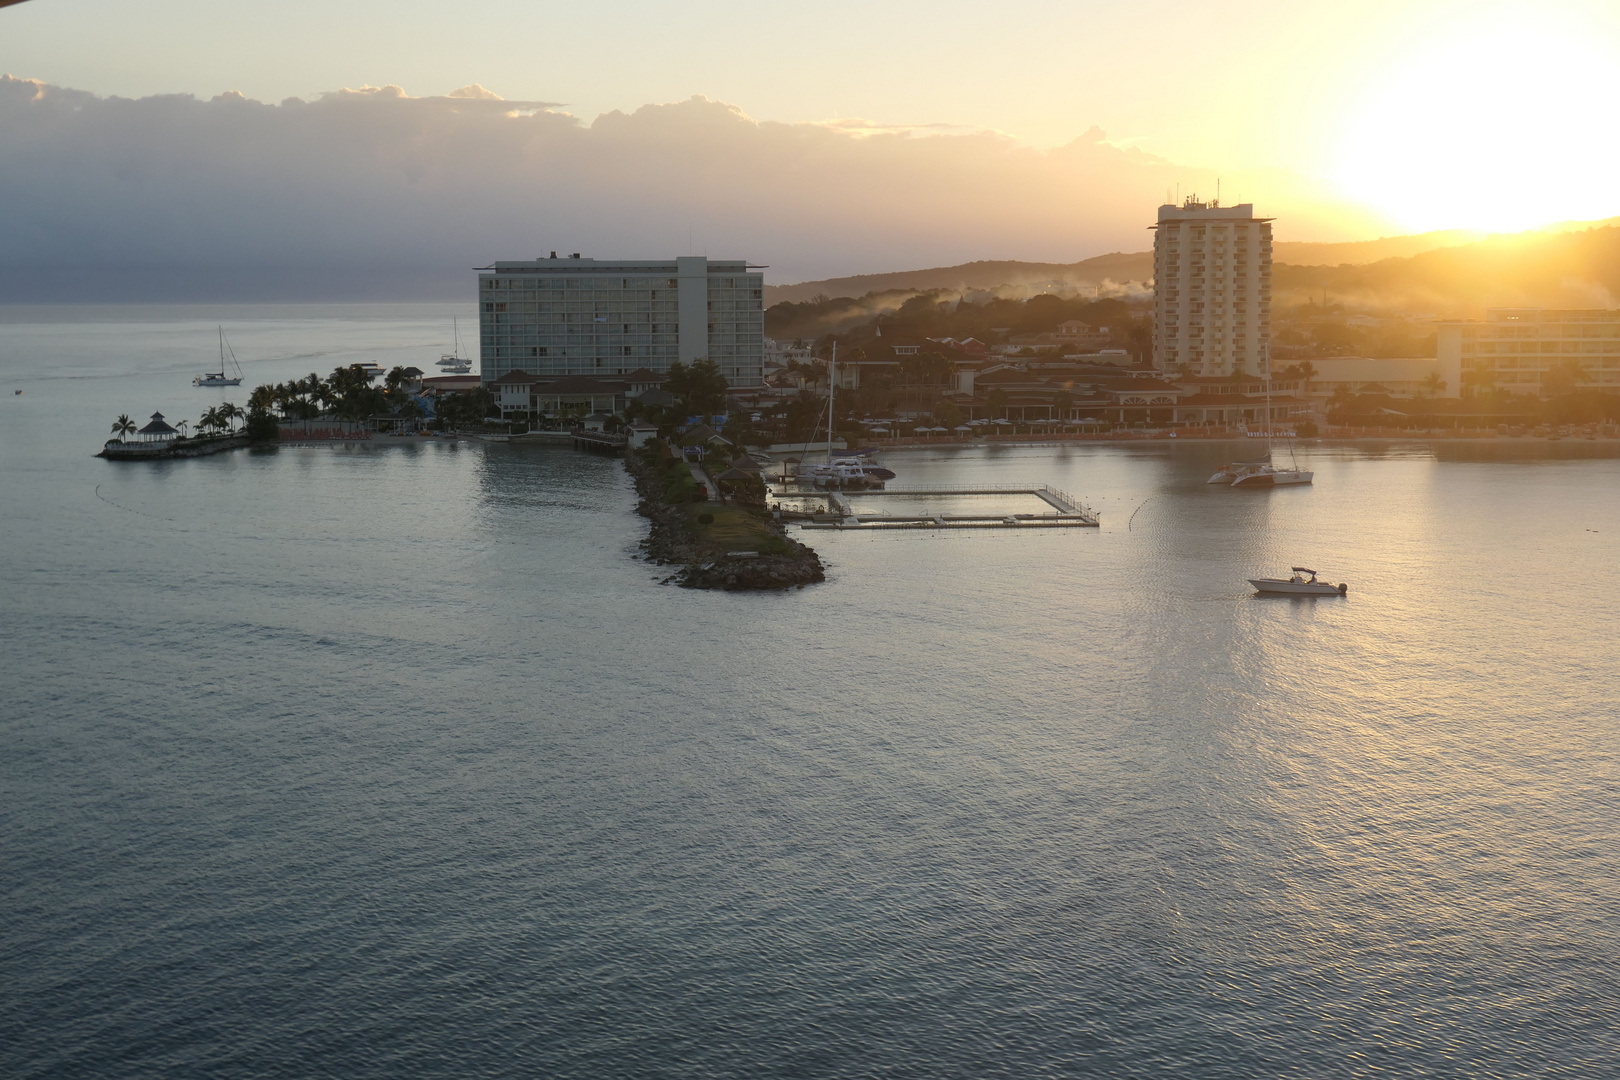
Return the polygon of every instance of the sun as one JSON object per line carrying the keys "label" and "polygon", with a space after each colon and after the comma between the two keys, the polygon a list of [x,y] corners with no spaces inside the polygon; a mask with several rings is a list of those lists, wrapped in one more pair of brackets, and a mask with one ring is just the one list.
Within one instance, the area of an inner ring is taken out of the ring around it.
{"label": "sun", "polygon": [[1334,177],[1349,196],[1383,212],[1411,231],[1454,228],[1512,232],[1564,220],[1591,220],[1620,215],[1620,141],[1614,140],[1611,113],[1620,96],[1620,49],[1604,34],[1543,17],[1532,20],[1509,17],[1459,28],[1404,55],[1388,73],[1375,75],[1338,139]]}

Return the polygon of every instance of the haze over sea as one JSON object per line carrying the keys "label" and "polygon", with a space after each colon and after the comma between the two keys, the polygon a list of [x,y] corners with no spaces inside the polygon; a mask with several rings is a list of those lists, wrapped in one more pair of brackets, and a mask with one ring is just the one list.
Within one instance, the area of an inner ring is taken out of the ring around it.
{"label": "haze over sea", "polygon": [[[1301,447],[1314,488],[1242,493],[1201,483],[1246,446],[1160,443],[892,452],[898,485],[1034,481],[1083,495],[1102,515],[1101,530],[804,535],[830,566],[827,584],[775,596],[682,591],[633,554],[645,527],[620,464],[569,450],[416,439],[138,464],[92,459],[117,413],[194,418],[231,392],[193,389],[223,321],[253,385],[361,360],[432,367],[464,305],[267,308],[0,309],[0,542],[7,554],[0,640],[0,1072],[9,1077],[1620,1076],[1619,592],[1620,450],[1602,441]],[[1344,599],[1258,600],[1243,579],[1298,563],[1351,584]]]}

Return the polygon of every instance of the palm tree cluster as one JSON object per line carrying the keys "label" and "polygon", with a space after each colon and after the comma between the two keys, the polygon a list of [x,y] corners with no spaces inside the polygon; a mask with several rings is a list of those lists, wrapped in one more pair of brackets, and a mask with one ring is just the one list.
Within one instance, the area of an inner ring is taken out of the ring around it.
{"label": "palm tree cluster", "polygon": [[210,432],[221,432],[236,433],[236,421],[246,419],[248,415],[247,411],[227,401],[219,406],[208,409],[199,420],[196,426],[199,433]]}
{"label": "palm tree cluster", "polygon": [[389,373],[382,387],[373,385],[370,375],[358,367],[339,367],[324,380],[316,374],[282,383],[261,385],[251,393],[248,404],[250,412],[278,412],[286,419],[311,419],[326,415],[348,420],[363,420],[374,415],[420,414],[420,410],[405,388],[408,379],[403,368],[397,366]]}

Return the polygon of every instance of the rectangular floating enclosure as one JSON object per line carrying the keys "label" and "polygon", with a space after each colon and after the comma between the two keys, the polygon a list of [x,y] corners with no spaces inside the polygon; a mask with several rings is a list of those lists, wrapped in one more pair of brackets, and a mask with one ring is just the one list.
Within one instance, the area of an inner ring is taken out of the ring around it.
{"label": "rectangular floating enclosure", "polygon": [[[866,490],[857,492],[775,489],[770,494],[773,509],[785,520],[794,521],[808,529],[871,530],[890,529],[1099,527],[1099,518],[1076,497],[1047,485],[983,485],[939,488]],[[906,499],[947,498],[954,502],[999,499],[1003,504],[1014,498],[1035,499],[1051,509],[1035,512],[988,508],[979,512],[908,511],[903,505],[874,512],[854,506],[878,500],[902,502]],[[786,504],[823,503],[826,509],[800,509]]]}

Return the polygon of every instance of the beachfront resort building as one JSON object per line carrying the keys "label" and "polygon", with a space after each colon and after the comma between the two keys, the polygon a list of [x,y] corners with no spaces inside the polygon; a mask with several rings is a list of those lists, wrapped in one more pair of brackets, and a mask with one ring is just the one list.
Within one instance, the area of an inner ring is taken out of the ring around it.
{"label": "beachfront resort building", "polygon": [[688,365],[703,358],[715,363],[732,388],[760,388],[764,356],[763,279],[759,269],[739,260],[713,260],[700,256],[661,260],[600,260],[573,255],[560,259],[554,251],[549,258],[514,262],[500,261],[479,270],[480,372],[486,385],[514,371],[546,380],[574,376],[609,379],[645,369],[662,375],[676,360]]}
{"label": "beachfront resort building", "polygon": [[1546,309],[1504,308],[1487,310],[1484,321],[1442,321],[1437,326],[1437,355],[1441,368],[1456,372],[1468,372],[1473,379],[1513,393],[1542,395],[1547,389],[1542,380],[1555,369],[1566,384],[1620,394],[1620,309]]}
{"label": "beachfront resort building", "polygon": [[1254,217],[1252,203],[1222,208],[1217,201],[1206,204],[1190,197],[1181,205],[1162,205],[1158,211],[1154,249],[1154,367],[1169,374],[1223,378],[1237,372],[1258,376],[1265,372],[1269,354],[1272,253],[1271,219]]}

